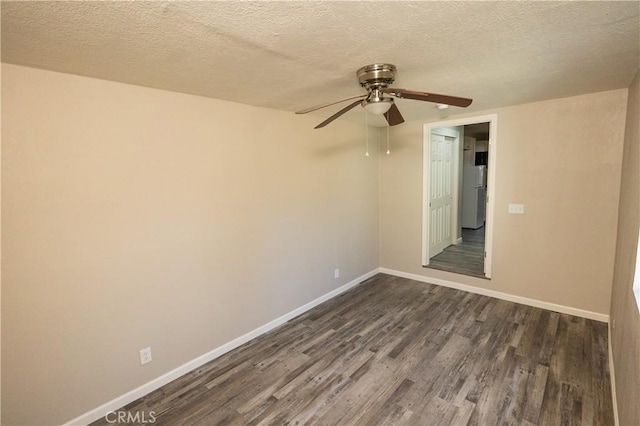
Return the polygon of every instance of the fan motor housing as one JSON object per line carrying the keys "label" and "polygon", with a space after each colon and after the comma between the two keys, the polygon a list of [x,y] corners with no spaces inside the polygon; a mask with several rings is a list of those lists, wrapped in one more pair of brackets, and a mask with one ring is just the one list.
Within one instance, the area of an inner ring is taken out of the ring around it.
{"label": "fan motor housing", "polygon": [[368,89],[372,88],[385,87],[389,86],[390,84],[394,82],[396,73],[396,67],[391,64],[371,64],[361,68],[356,72],[360,85]]}

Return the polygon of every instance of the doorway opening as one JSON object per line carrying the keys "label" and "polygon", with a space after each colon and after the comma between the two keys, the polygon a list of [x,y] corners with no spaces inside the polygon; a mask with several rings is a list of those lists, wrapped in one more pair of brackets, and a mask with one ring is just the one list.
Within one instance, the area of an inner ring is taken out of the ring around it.
{"label": "doorway opening", "polygon": [[496,148],[497,115],[486,116],[428,124],[424,126],[423,188],[423,266],[455,273],[490,279],[491,275],[494,185]]}

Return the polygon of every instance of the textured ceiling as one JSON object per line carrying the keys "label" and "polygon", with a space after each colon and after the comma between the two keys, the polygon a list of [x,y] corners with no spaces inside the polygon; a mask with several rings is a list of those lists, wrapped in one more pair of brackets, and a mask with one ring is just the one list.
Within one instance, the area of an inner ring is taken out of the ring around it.
{"label": "textured ceiling", "polygon": [[[291,111],[363,93],[354,73],[361,66],[377,62],[389,62],[399,67],[395,87],[474,98],[471,111],[627,87],[640,64],[640,2],[323,2],[50,2],[2,1],[1,61]],[[398,105],[406,119],[431,119],[461,111],[456,107],[443,112],[426,102],[398,100]],[[319,121],[344,105],[318,111]],[[360,107],[346,114],[344,118],[362,117]]]}

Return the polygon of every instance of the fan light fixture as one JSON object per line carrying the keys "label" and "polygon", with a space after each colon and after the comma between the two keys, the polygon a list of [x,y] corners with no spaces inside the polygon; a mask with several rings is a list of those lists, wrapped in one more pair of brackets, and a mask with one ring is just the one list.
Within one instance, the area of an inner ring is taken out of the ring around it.
{"label": "fan light fixture", "polygon": [[386,113],[391,107],[393,103],[393,99],[389,98],[381,98],[378,100],[371,100],[366,103],[365,107],[368,113],[375,115],[382,115]]}
{"label": "fan light fixture", "polygon": [[304,114],[347,101],[351,101],[351,103],[334,114],[315,127],[317,129],[324,127],[354,108],[358,106],[364,107],[368,113],[375,115],[384,115],[389,126],[395,126],[405,121],[400,112],[393,102],[393,98],[400,98],[444,104],[460,107],[467,107],[472,103],[472,99],[390,87],[395,80],[397,68],[392,64],[376,63],[359,68],[356,73],[360,86],[366,89],[366,93],[319,105],[296,112],[296,114]]}

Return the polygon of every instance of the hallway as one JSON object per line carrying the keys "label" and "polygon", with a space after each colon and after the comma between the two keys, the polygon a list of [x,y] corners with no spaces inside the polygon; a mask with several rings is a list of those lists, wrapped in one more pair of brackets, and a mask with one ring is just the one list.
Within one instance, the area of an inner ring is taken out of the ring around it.
{"label": "hallway", "polygon": [[485,226],[475,230],[464,228],[462,230],[462,243],[455,245],[450,245],[442,252],[430,259],[430,263],[427,267],[432,269],[436,269],[466,275],[484,278],[484,258]]}

